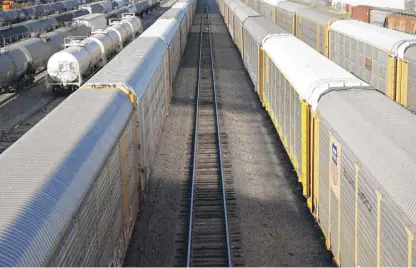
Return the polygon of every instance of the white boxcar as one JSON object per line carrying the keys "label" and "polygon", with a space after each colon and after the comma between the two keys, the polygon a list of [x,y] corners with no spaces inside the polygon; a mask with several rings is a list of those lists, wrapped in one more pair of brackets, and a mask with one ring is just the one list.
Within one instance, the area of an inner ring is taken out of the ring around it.
{"label": "white boxcar", "polygon": [[184,9],[178,8],[172,8],[170,9],[162,15],[159,19],[174,19],[180,24],[181,46],[181,56],[184,52],[186,47],[187,35],[189,29],[190,15],[189,17],[190,12],[188,8],[188,4],[186,3],[182,3],[186,5]]}
{"label": "white boxcar", "polygon": [[416,37],[409,34],[380,27],[370,24],[354,20],[340,20],[333,23],[330,28],[330,59],[359,77],[392,99],[397,101],[412,110],[416,111],[416,71],[415,52]]}
{"label": "white boxcar", "polygon": [[233,22],[233,33],[234,41],[236,45],[240,52],[242,58],[244,55],[243,36],[243,32],[244,30],[243,26],[246,20],[253,17],[261,17],[261,15],[255,11],[253,9],[246,6],[247,7],[239,7],[234,10]]}
{"label": "white boxcar", "polygon": [[0,265],[12,267],[21,266],[38,267],[45,266],[60,267],[91,266],[96,267],[121,266],[123,261],[139,206],[139,179],[137,143],[137,136],[134,130],[137,121],[133,114],[134,108],[127,95],[117,89],[99,91],[83,90],[73,94],[19,140],[0,155],[0,194],[2,198],[0,226],[0,250],[1,254]]}
{"label": "white boxcar", "polygon": [[76,24],[83,24],[91,28],[91,31],[101,30],[107,28],[107,22],[106,18],[104,14],[96,13],[94,14],[89,14],[75,18],[73,23]]}
{"label": "white boxcar", "polygon": [[317,133],[319,157],[316,161],[316,178],[318,207],[317,207],[319,222],[335,257],[341,267],[413,267],[416,262],[416,246],[414,242],[416,221],[415,177],[416,171],[416,147],[412,145],[416,136],[416,116],[385,96],[374,90],[363,91],[350,90],[331,92],[321,98],[317,107],[317,112],[320,116]]}
{"label": "white boxcar", "polygon": [[95,75],[85,83],[84,88],[117,88],[135,96],[137,107],[135,117],[137,137],[139,138],[138,142],[141,171],[141,190],[145,191],[151,165],[155,155],[164,120],[167,114],[170,101],[169,96],[170,89],[169,72],[169,53],[165,42],[158,38],[144,38],[138,37]]}
{"label": "white boxcar", "polygon": [[327,58],[300,40],[291,35],[276,35],[268,38],[263,42],[264,56],[263,84],[264,88],[263,99],[267,110],[268,110],[297,173],[300,178],[307,176],[308,169],[307,162],[309,136],[305,120],[310,117],[309,111],[315,109],[320,97],[327,92],[333,90],[371,88],[366,83]]}
{"label": "white boxcar", "polygon": [[[175,77],[177,71],[179,67],[181,56],[181,45],[180,30],[179,25],[177,21],[173,19],[161,19],[163,20],[158,20],[144,32],[140,37],[144,39],[147,38],[159,38],[165,43],[168,48],[168,52],[170,61],[170,72],[169,77],[170,85],[173,85],[173,81]],[[169,96],[171,96],[173,92],[169,91]]]}
{"label": "white boxcar", "polygon": [[253,17],[246,20],[244,24],[243,42],[244,50],[243,57],[243,61],[254,85],[256,91],[261,98],[263,92],[257,92],[263,88],[259,83],[262,83],[264,81],[257,79],[262,75],[258,72],[262,72],[263,68],[263,55],[262,44],[266,37],[273,35],[284,34],[288,34],[285,30],[264,17]]}

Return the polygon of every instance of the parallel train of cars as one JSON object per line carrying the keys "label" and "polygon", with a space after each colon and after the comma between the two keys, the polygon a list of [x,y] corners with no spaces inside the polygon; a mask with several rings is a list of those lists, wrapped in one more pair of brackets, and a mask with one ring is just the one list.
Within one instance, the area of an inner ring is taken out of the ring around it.
{"label": "parallel train of cars", "polygon": [[173,74],[178,68],[190,28],[196,5],[194,0],[179,0],[170,10],[180,8],[179,12],[171,12],[170,16],[159,18],[156,25],[151,27],[127,46],[89,80],[21,138],[0,155],[0,195],[2,199],[0,233],[0,266],[73,266],[118,267],[122,265],[133,229],[133,225],[144,193],[151,163],[156,151],[158,141],[170,102]]}
{"label": "parallel train of cars", "polygon": [[[27,38],[20,41],[4,47],[0,53],[0,67],[1,71],[0,78],[0,94],[5,91],[18,90],[22,89],[33,82],[36,70],[45,69],[48,61],[51,56],[64,48],[65,42],[65,38],[72,36],[87,37],[91,34],[91,31],[81,25],[73,24],[74,25],[57,28],[59,24],[51,18],[45,20],[39,27],[43,27],[53,31],[41,34],[35,37]],[[130,6],[129,11],[138,16],[141,16],[159,5],[158,0],[150,0],[146,1],[138,2]],[[126,30],[123,30],[123,39],[127,38]],[[116,20],[120,14],[111,20]],[[0,28],[0,36],[3,34]],[[88,13],[85,9],[84,15]],[[83,11],[78,9],[76,12]],[[15,30],[18,27],[13,26]],[[39,20],[37,23],[41,23]]]}
{"label": "parallel train of cars", "polygon": [[83,40],[75,40],[67,45],[67,48],[52,55],[49,59],[47,65],[47,73],[46,81],[47,89],[53,91],[59,91],[64,90],[72,92],[76,90],[98,70],[140,34],[144,31],[140,19],[133,14],[125,13],[121,20],[110,21],[110,26],[104,29]]}
{"label": "parallel train of cars", "polygon": [[[308,7],[300,4],[279,0],[245,0],[244,3],[276,24],[300,39],[324,55],[402,105],[416,113],[416,36],[356,20],[346,19],[343,15],[316,8]],[[231,13],[224,16],[233,16]]]}
{"label": "parallel train of cars", "polygon": [[[324,56],[320,51],[304,42],[284,28],[276,25],[239,1],[218,0],[221,12],[231,35],[240,52],[258,95],[273,123],[291,160],[303,188],[303,193],[307,200],[307,204],[323,231],[327,247],[332,251],[337,265],[349,267],[413,267],[416,261],[416,247],[414,242],[416,218],[414,213],[416,188],[414,177],[416,170],[416,148],[413,144],[416,137],[416,115],[390,99],[375,88]],[[302,16],[303,31],[314,29]],[[287,16],[281,19],[291,22],[294,17]]]}

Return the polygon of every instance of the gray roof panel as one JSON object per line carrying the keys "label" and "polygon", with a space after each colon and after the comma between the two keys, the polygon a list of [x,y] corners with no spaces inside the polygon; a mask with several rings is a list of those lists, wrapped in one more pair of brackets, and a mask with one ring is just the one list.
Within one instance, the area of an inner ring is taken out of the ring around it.
{"label": "gray roof panel", "polygon": [[374,188],[380,190],[389,197],[412,225],[416,224],[416,198],[416,182],[414,178],[416,173],[416,149],[414,145],[416,138],[416,116],[406,109],[379,92],[374,90],[349,90],[347,91],[333,91],[323,96],[318,105],[318,110],[322,116],[330,125],[334,132],[338,133],[344,143],[355,155],[358,160],[372,175]]}
{"label": "gray roof panel", "polygon": [[106,65],[89,80],[84,85],[122,85],[133,91],[137,96],[139,100],[146,91],[150,82],[164,55],[167,51],[167,47],[164,41],[157,37],[151,38],[144,38],[138,37],[124,49]]}
{"label": "gray roof panel", "polygon": [[305,8],[309,8],[305,6],[300,4],[291,2],[283,1],[276,4],[276,6],[277,8],[285,10],[291,12],[297,12],[299,10]]}
{"label": "gray roof panel", "polygon": [[326,25],[333,19],[341,18],[344,16],[341,14],[337,14],[324,10],[316,8],[305,8],[303,9],[299,9],[297,12],[299,15],[310,20],[317,22],[321,24]]}
{"label": "gray roof panel", "polygon": [[234,14],[242,24],[245,20],[251,17],[257,17],[261,16],[260,14],[255,11],[251,8],[246,6],[241,6],[243,7],[238,7],[234,10]]}
{"label": "gray roof panel", "polygon": [[264,38],[269,35],[274,34],[280,34],[284,33],[287,34],[288,32],[283,29],[264,17],[249,17],[244,23],[244,27],[250,34],[255,40],[258,44],[261,44]]}
{"label": "gray roof panel", "polygon": [[101,172],[102,167],[122,132],[133,111],[132,107],[127,96],[119,90],[105,90],[101,91],[79,90],[73,94],[15,143],[0,155],[0,194],[1,198],[0,221],[0,266],[33,266],[37,267],[47,265],[46,259],[58,244],[60,236],[64,235],[67,228],[94,180]]}

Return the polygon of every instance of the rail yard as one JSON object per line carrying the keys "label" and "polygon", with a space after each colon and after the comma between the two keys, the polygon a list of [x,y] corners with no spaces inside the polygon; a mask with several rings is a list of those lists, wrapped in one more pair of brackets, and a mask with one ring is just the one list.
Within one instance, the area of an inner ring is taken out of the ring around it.
{"label": "rail yard", "polygon": [[415,240],[416,146],[412,145],[416,137],[415,36],[366,21],[355,20],[347,13],[301,1],[269,0],[184,0],[106,1],[98,2],[69,0],[0,12],[0,220],[0,266],[74,266],[188,266],[318,266],[413,267],[416,260]]}

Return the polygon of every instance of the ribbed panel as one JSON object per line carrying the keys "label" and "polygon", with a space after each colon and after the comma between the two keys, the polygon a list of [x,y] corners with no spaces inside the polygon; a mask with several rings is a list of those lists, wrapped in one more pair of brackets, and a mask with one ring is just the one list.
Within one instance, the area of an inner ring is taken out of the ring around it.
{"label": "ribbed panel", "polygon": [[330,151],[329,142],[329,132],[330,130],[328,125],[324,119],[320,119],[319,142],[319,202],[318,206],[319,216],[319,223],[322,230],[328,240],[330,231],[328,226],[329,208],[329,149]]}
{"label": "ribbed panel", "polygon": [[175,35],[172,42],[170,49],[171,53],[171,62],[172,74],[172,78],[173,80],[176,76],[177,70],[178,70],[181,57],[181,52],[180,47],[181,43],[180,32],[179,30]]}
{"label": "ribbed panel", "polygon": [[408,67],[408,72],[407,91],[407,101],[408,107],[411,111],[416,112],[416,62],[413,60],[409,60]]}
{"label": "ribbed panel", "polygon": [[286,150],[288,150],[288,146],[290,127],[290,89],[291,87],[288,81],[285,79],[284,81],[282,90],[284,95],[283,97],[284,101],[283,106],[284,110],[284,114],[283,133],[283,137],[284,143],[286,147]]}
{"label": "ribbed panel", "polygon": [[181,56],[182,56],[186,48],[187,37],[188,27],[188,21],[186,17],[182,20],[182,21],[180,25],[181,37]]}
{"label": "ribbed panel", "polygon": [[86,251],[83,252],[84,256],[83,262],[81,265],[81,266],[86,267],[94,267],[98,266],[98,261],[99,263],[98,256],[98,249],[97,242],[98,244],[97,237],[94,237]]}
{"label": "ribbed panel", "polygon": [[302,110],[301,101],[299,96],[295,90],[294,91],[294,107],[295,119],[294,128],[295,132],[294,143],[294,155],[296,159],[298,166],[297,170],[299,175],[302,174]]}
{"label": "ribbed panel", "polygon": [[293,33],[293,25],[295,14],[295,13],[281,9],[282,8],[276,8],[277,16],[277,22],[276,24],[283,28],[290,33],[294,34]]}
{"label": "ribbed panel", "polygon": [[[277,78],[276,85],[278,85],[277,89],[278,91],[276,95],[277,97],[278,102],[277,103],[278,107],[277,108],[278,116],[278,120],[280,129],[283,129],[284,119],[284,90],[282,90],[283,86],[284,86],[285,80],[283,76],[279,71],[277,74]],[[282,133],[279,134],[282,135]]]}
{"label": "ribbed panel", "polygon": [[78,235],[77,227],[76,226],[72,226],[68,231],[68,235],[66,238],[65,242],[62,247],[58,250],[58,255],[57,255],[52,263],[52,266],[58,267],[67,266],[79,266],[78,259],[79,249],[78,251],[79,246]]}
{"label": "ribbed panel", "polygon": [[359,197],[358,208],[359,212],[358,231],[359,250],[358,251],[358,265],[365,267],[376,267],[377,265],[376,251],[377,229],[377,207],[376,194],[374,190],[374,186],[371,181],[369,176],[365,169],[360,170]]}
{"label": "ribbed panel", "polygon": [[352,73],[379,90],[382,94],[387,94],[387,81],[388,77],[387,73],[388,69],[388,57],[387,53],[353,38],[331,30],[330,35],[331,40],[330,45],[330,59]]}
{"label": "ribbed panel", "polygon": [[353,160],[350,153],[346,147],[342,147],[341,174],[341,231],[341,266],[351,267],[355,266],[355,186],[356,181],[355,178],[355,172]]}
{"label": "ribbed panel", "polygon": [[392,217],[392,215],[398,215],[398,211],[389,204],[392,204],[391,200],[388,200],[388,196],[383,196],[381,204],[381,254],[381,266],[396,267],[406,267],[408,263],[408,236],[405,227],[407,224],[402,218],[398,217]]}
{"label": "ribbed panel", "polygon": [[244,37],[243,35],[244,41],[244,48],[245,50],[243,60],[245,66],[249,74],[252,81],[255,86],[255,90],[258,91],[257,84],[258,61],[258,46],[257,44],[248,32],[247,30],[244,30]]}

